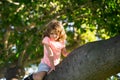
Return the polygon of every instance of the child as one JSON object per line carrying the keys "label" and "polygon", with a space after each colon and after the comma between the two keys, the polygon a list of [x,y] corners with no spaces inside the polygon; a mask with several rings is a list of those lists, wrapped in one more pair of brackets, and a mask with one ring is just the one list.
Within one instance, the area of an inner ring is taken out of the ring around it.
{"label": "child", "polygon": [[45,34],[44,32],[44,37],[42,41],[42,43],[44,46],[44,55],[42,59],[41,58],[41,63],[39,64],[38,71],[37,73],[34,73],[23,80],[43,80],[43,78],[44,78],[47,73],[48,75],[51,71],[55,70],[55,66],[59,64],[60,62],[61,52],[65,58],[68,54],[66,51],[65,45],[66,35],[63,25],[58,21],[56,20],[52,20],[51,23],[50,21],[46,27]]}

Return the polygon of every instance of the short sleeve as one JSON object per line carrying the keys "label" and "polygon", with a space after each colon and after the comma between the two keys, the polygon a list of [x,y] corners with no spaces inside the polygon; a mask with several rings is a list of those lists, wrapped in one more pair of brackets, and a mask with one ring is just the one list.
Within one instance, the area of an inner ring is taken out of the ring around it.
{"label": "short sleeve", "polygon": [[45,44],[50,45],[50,41],[49,37],[44,37],[42,41],[42,44]]}

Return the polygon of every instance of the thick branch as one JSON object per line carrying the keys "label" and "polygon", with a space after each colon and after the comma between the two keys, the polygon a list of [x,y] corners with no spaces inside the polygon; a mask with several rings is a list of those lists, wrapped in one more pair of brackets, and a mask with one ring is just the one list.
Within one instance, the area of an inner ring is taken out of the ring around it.
{"label": "thick branch", "polygon": [[95,42],[89,43],[80,47],[76,49],[72,52],[71,52],[69,56],[62,61],[62,63],[57,66],[55,71],[54,71],[44,79],[47,80],[104,80],[108,77],[119,72],[120,72],[120,36],[119,36],[112,38],[108,40],[104,40]]}

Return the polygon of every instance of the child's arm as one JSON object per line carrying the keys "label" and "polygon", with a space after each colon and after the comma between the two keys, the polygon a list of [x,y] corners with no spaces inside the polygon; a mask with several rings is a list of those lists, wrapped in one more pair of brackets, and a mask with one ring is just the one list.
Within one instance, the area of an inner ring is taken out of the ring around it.
{"label": "child's arm", "polygon": [[67,57],[68,56],[68,52],[67,52],[66,48],[63,48],[61,51],[64,57]]}
{"label": "child's arm", "polygon": [[53,62],[54,57],[53,52],[49,45],[45,44],[44,45],[46,48],[48,52],[48,57],[50,61],[51,69],[50,71],[55,70],[54,61]]}

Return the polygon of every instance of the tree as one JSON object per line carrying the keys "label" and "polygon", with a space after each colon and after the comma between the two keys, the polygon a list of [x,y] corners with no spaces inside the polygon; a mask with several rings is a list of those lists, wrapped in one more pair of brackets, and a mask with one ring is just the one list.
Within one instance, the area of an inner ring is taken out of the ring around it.
{"label": "tree", "polygon": [[[57,19],[63,22],[66,31],[68,36],[67,41],[67,47],[70,52],[79,46],[80,46],[89,42],[95,41],[99,39],[101,39],[105,40],[120,34],[120,1],[118,0],[96,0],[98,1],[92,0],[66,0],[62,1],[58,0],[44,0],[46,1],[40,0],[0,0],[0,78],[5,77],[9,79],[15,78],[20,79],[24,76],[25,73],[24,68],[29,66],[32,64],[37,64],[40,62],[40,58],[42,57],[43,48],[41,42],[42,38],[42,34],[44,30],[45,26],[47,22],[53,19]],[[69,23],[74,23],[74,25],[69,25]],[[13,70],[15,74],[11,74],[13,73]]]}
{"label": "tree", "polygon": [[120,36],[116,36],[116,37],[106,40],[104,40],[88,43],[82,46],[81,46],[70,53],[70,55],[66,58],[57,66],[55,71],[54,71],[44,79],[47,80],[105,80],[110,76],[119,72],[120,72],[120,40]]}

